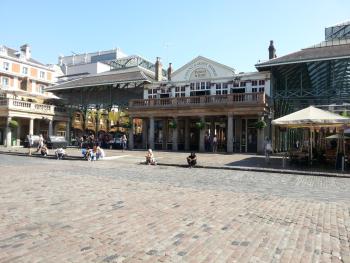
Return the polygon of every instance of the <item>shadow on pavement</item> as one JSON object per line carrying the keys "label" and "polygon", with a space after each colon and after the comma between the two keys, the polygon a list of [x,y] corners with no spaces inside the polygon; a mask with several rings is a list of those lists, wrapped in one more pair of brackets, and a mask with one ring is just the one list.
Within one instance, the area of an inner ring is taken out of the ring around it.
{"label": "shadow on pavement", "polygon": [[[11,152],[4,152],[0,151],[0,154],[5,155],[19,156],[26,157],[35,158],[46,159],[50,159],[55,160],[56,158],[56,156],[54,155],[49,155],[45,157],[37,153],[33,153],[32,155],[27,154],[29,153]],[[81,161],[85,161],[82,157],[74,156],[66,156],[63,160]]]}

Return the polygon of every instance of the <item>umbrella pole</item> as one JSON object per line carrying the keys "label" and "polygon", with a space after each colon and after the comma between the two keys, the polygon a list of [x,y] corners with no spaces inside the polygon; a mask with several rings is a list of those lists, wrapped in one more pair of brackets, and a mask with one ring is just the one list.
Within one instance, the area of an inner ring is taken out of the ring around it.
{"label": "umbrella pole", "polygon": [[311,128],[310,129],[310,163],[312,166],[313,152],[313,146],[312,148],[313,142],[313,137],[312,139],[313,132]]}

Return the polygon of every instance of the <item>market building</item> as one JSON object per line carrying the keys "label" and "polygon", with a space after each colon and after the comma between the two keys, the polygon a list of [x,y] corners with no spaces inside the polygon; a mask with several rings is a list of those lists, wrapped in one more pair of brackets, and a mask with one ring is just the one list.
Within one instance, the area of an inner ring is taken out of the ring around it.
{"label": "market building", "polygon": [[[204,57],[199,56],[173,72],[171,63],[167,71],[167,80],[162,79],[162,64],[159,58],[155,64],[155,81],[145,84],[142,99],[132,99],[129,103],[129,114],[132,119],[142,119],[142,138],[143,148],[149,147],[153,149],[196,151],[211,151],[214,135],[217,139],[218,151],[235,152],[263,152],[264,139],[269,133],[269,127],[265,127],[269,120],[270,72],[236,73],[234,69]],[[136,132],[130,129],[129,139],[131,148],[133,148],[132,135]]]}
{"label": "market building", "polygon": [[65,136],[68,126],[67,124],[68,120],[67,114],[64,108],[54,106],[54,103],[58,98],[46,90],[49,86],[53,85],[57,77],[56,72],[51,66],[45,65],[31,57],[31,47],[27,44],[20,47],[20,51],[1,45],[0,48],[0,145],[13,146],[17,146],[22,145],[28,134],[43,134],[45,138],[50,135],[58,135]]}
{"label": "market building", "polygon": [[[71,129],[70,136],[72,140],[88,134],[93,134],[104,140],[106,134],[113,134],[114,138],[117,132],[125,133],[128,128],[131,124],[128,115],[128,102],[132,99],[143,98],[144,86],[155,81],[155,64],[139,56],[134,55],[130,56],[123,56],[114,60],[111,52],[100,55],[111,60],[102,62],[109,66],[109,70],[101,72],[88,72],[88,74],[81,74],[65,82],[58,84],[47,89],[62,99],[62,102],[68,110],[71,121],[70,125]],[[133,120],[136,127],[135,142],[136,147],[141,145],[141,141],[138,145],[142,127],[141,121]],[[95,56],[91,56],[89,61],[79,63],[79,70],[90,66],[96,63],[102,63]],[[161,78],[165,79],[166,72],[163,69]],[[70,68],[75,68],[72,64]]]}
{"label": "market building", "polygon": [[[307,107],[311,105],[327,110],[341,114],[347,115],[350,110],[350,22],[330,26],[325,29],[325,41],[313,46],[276,58],[275,49],[272,40],[269,49],[269,60],[257,64],[256,67],[259,72],[271,71],[271,99],[274,119]],[[273,129],[272,135],[274,148],[278,151],[285,151],[292,142],[294,135],[278,129]]]}

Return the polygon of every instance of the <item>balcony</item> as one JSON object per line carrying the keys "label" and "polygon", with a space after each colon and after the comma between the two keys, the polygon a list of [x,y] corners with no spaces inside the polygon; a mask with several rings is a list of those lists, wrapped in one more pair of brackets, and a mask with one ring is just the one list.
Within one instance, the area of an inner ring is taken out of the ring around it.
{"label": "balcony", "polygon": [[38,114],[53,115],[57,115],[66,116],[67,114],[66,109],[64,108],[46,104],[41,104],[19,100],[12,99],[8,98],[2,98],[4,99],[0,99],[0,110],[2,109],[6,109],[9,111],[15,111],[29,113]]}
{"label": "balcony", "polygon": [[263,105],[266,104],[266,97],[265,93],[240,93],[238,94],[215,95],[203,96],[181,97],[170,98],[152,99],[134,99],[129,102],[129,107],[134,109],[151,108],[178,108],[200,106],[205,106],[218,105],[222,106],[243,105],[252,105],[259,104]]}
{"label": "balcony", "polygon": [[220,95],[199,96],[183,97],[162,98],[158,99],[137,99],[129,101],[129,112],[135,116],[142,116],[152,111],[154,114],[159,115],[169,113],[174,113],[178,115],[180,112],[184,115],[190,111],[200,114],[217,113],[221,111],[222,113],[235,112],[239,112],[243,113],[249,111],[257,113],[266,110],[268,106],[266,93],[262,92],[260,93],[239,93]]}

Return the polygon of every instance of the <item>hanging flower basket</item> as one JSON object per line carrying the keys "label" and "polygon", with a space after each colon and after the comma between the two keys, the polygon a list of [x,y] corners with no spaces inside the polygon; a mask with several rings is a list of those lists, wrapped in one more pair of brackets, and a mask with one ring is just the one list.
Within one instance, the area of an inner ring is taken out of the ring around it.
{"label": "hanging flower basket", "polygon": [[265,128],[267,125],[265,121],[263,120],[259,120],[259,121],[255,123],[255,124],[256,129],[260,129],[258,130]]}
{"label": "hanging flower basket", "polygon": [[129,122],[125,123],[120,126],[123,128],[129,129],[132,128],[132,124]]}
{"label": "hanging flower basket", "polygon": [[177,123],[174,121],[170,121],[169,124],[169,128],[175,129],[177,127]]}
{"label": "hanging flower basket", "polygon": [[197,128],[201,130],[205,127],[205,123],[201,121],[200,122],[196,122],[195,124]]}
{"label": "hanging flower basket", "polygon": [[9,127],[12,129],[16,129],[19,125],[17,121],[15,120],[11,120],[9,123]]}

